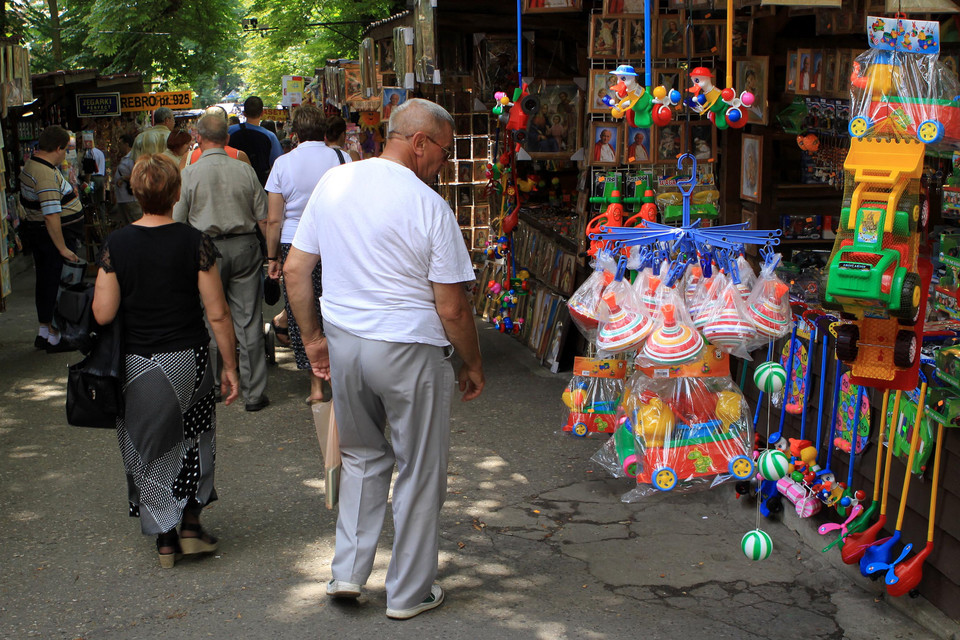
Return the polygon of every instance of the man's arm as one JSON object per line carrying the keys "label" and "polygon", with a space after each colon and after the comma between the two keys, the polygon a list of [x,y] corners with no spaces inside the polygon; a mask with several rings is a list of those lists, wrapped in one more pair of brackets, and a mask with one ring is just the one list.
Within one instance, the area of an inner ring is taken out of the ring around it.
{"label": "man's arm", "polygon": [[62,231],[60,214],[50,214],[44,216],[44,220],[47,232],[62,258],[71,262],[79,262],[79,257],[70,249],[66,245]]}
{"label": "man's arm", "polygon": [[283,153],[282,148],[276,135],[269,131],[266,131],[271,142],[271,151],[269,161],[271,168],[278,157],[279,158]]}
{"label": "man's arm", "polygon": [[446,284],[432,283],[437,311],[447,337],[464,362],[458,373],[459,387],[464,393],[461,400],[468,401],[480,396],[485,384],[478,336],[471,308],[462,283]]}
{"label": "man's arm", "polygon": [[[180,197],[178,201],[174,206],[172,216],[175,221],[189,224],[189,220],[191,188],[185,179],[182,182]],[[189,168],[182,173],[182,178],[186,178],[191,172]]]}
{"label": "man's arm", "polygon": [[320,332],[319,323],[317,319],[312,281],[312,271],[320,260],[320,256],[303,251],[293,246],[289,252],[284,265],[284,277],[286,285],[287,299],[299,327],[303,344],[314,374],[318,377],[329,380],[330,376],[329,356],[325,339]]}

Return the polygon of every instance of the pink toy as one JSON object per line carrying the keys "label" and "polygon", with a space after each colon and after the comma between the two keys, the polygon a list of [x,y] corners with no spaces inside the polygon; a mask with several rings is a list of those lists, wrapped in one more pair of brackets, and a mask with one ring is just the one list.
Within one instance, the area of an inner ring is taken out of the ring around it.
{"label": "pink toy", "polygon": [[663,317],[663,324],[653,331],[643,348],[643,355],[651,362],[657,364],[677,365],[694,360],[701,350],[704,344],[701,335],[685,324],[676,320],[676,307],[672,304],[665,304],[662,309]]}
{"label": "pink toy", "polygon": [[627,351],[638,346],[651,332],[653,323],[642,313],[626,310],[618,305],[614,293],[609,291],[603,295],[603,299],[610,311],[610,319],[606,322],[601,324],[597,337],[597,345],[599,349],[612,353],[617,353]]}
{"label": "pink toy", "polygon": [[777,490],[795,506],[797,515],[802,518],[807,518],[819,512],[822,507],[822,502],[808,489],[804,485],[797,482],[788,477],[784,477],[777,481]]}

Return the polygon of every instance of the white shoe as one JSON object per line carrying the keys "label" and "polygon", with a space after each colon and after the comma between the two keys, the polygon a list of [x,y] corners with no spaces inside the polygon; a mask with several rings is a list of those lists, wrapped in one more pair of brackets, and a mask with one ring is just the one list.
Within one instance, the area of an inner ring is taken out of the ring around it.
{"label": "white shoe", "polygon": [[444,593],[441,587],[437,583],[431,586],[430,594],[422,603],[412,608],[399,610],[388,608],[386,612],[387,617],[400,620],[409,619],[429,610],[440,606],[444,600]]}
{"label": "white shoe", "polygon": [[361,594],[361,585],[332,579],[328,582],[326,591],[328,596],[336,598],[358,598]]}

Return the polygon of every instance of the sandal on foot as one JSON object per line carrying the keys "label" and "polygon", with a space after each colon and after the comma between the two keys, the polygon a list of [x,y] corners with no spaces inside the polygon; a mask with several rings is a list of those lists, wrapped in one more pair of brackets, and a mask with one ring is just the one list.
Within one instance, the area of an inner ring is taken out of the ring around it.
{"label": "sandal on foot", "polygon": [[289,330],[287,326],[282,326],[278,325],[274,317],[273,328],[277,338],[277,342],[282,346],[287,347],[291,347],[291,341],[289,335]]}
{"label": "sandal on foot", "polygon": [[[179,543],[179,539],[175,529],[165,533],[158,534],[156,542],[160,567],[165,569],[174,568],[176,560],[182,558],[182,550]],[[175,549],[173,552],[163,553],[159,550],[166,547]]]}
{"label": "sandal on foot", "polygon": [[[218,539],[204,531],[202,527],[199,523],[182,522],[181,527],[180,546],[184,555],[189,555],[214,552],[218,546]],[[194,537],[186,537],[182,535],[184,531],[200,534]]]}

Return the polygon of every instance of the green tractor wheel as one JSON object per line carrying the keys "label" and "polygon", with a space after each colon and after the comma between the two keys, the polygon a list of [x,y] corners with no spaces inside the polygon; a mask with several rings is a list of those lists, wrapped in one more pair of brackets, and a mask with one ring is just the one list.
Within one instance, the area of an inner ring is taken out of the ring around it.
{"label": "green tractor wheel", "polygon": [[900,320],[902,324],[910,325],[915,324],[918,318],[921,295],[921,281],[919,275],[915,273],[907,273],[904,277],[903,283],[900,294],[900,304],[898,310],[890,313]]}

